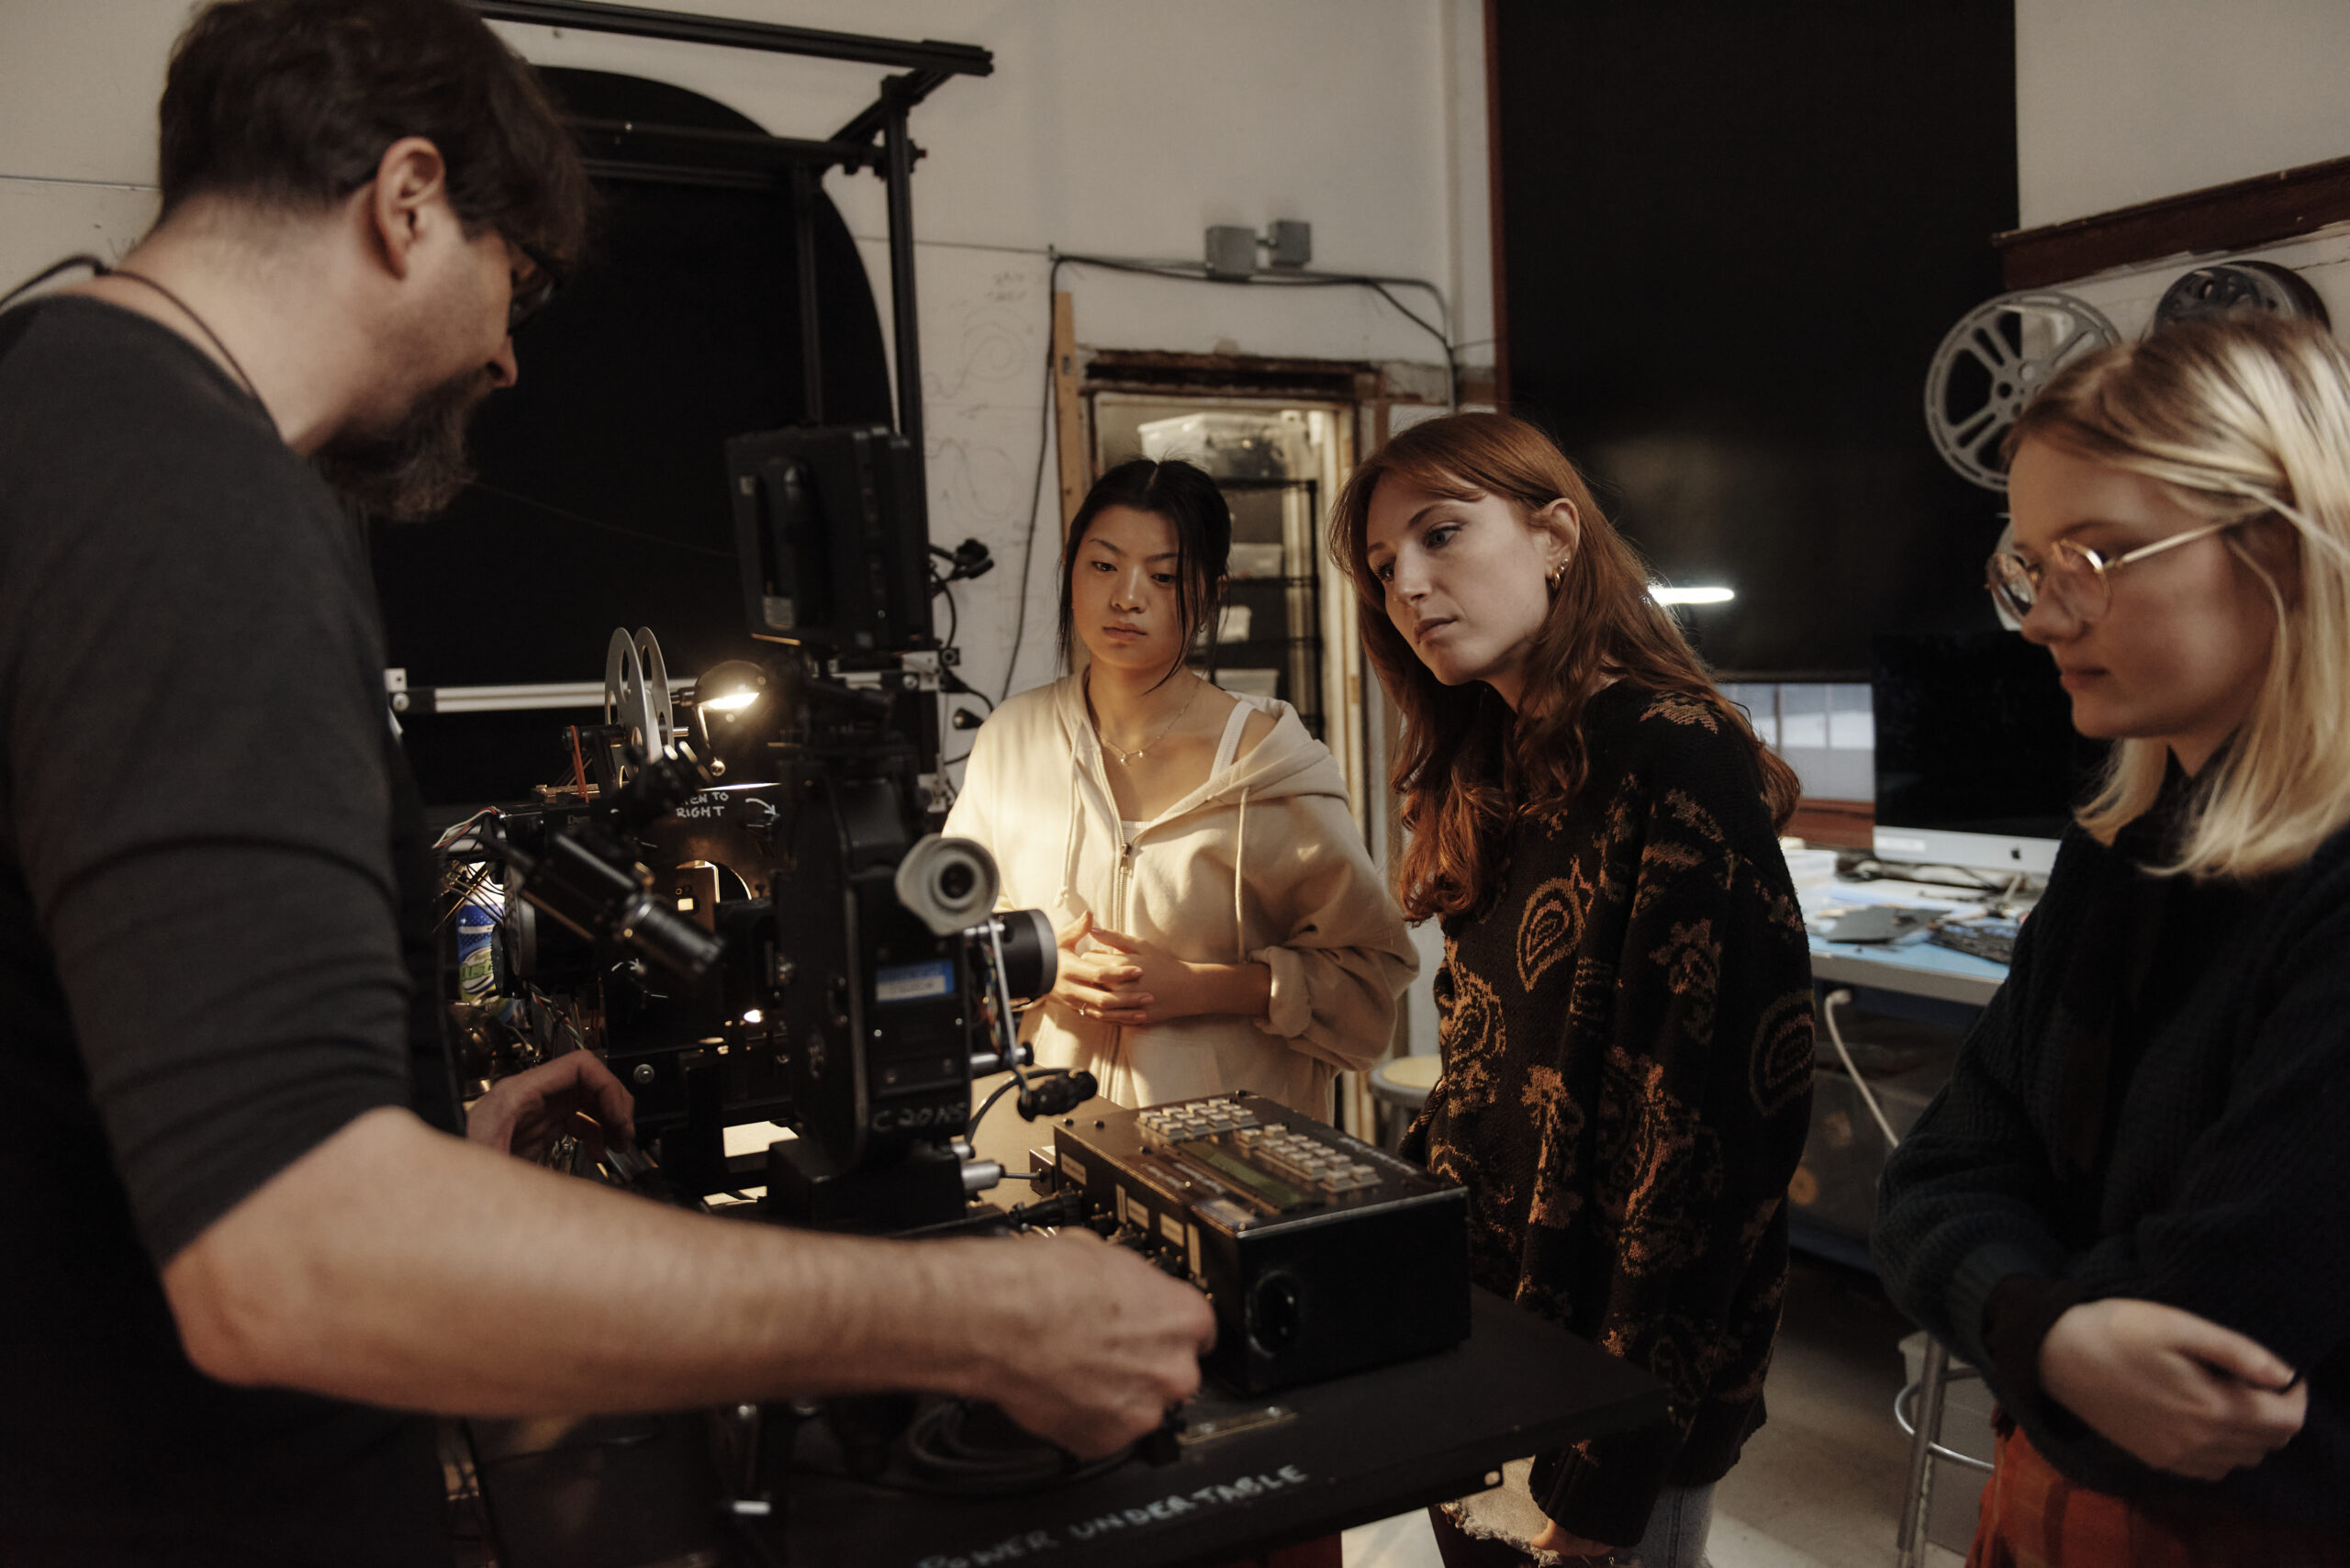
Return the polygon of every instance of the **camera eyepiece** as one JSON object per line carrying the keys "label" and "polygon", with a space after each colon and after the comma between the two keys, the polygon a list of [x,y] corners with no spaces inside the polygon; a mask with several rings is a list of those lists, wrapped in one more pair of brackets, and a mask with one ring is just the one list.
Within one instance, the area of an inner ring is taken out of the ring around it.
{"label": "camera eyepiece", "polygon": [[987,920],[993,910],[999,886],[997,869],[987,849],[973,841],[932,834],[918,839],[904,854],[893,879],[900,902],[939,936],[954,935]]}

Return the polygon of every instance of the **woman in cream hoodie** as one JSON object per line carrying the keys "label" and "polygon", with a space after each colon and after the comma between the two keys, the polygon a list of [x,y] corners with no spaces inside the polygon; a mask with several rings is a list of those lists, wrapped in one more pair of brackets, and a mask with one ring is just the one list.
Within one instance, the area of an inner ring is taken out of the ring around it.
{"label": "woman in cream hoodie", "polygon": [[1044,908],[1061,932],[1061,973],[1032,1036],[1039,1064],[1089,1070],[1113,1102],[1133,1107],[1245,1088],[1326,1119],[1337,1070],[1367,1068],[1387,1051],[1398,995],[1417,969],[1402,917],[1368,859],[1336,761],[1284,702],[1225,693],[1185,668],[1184,656],[1221,596],[1232,526],[1225,502],[1205,473],[1185,463],[1135,460],[1103,476],[1075,517],[1064,554],[1060,602],[1061,650],[1086,649],[1086,671],[1012,698],[981,727],[946,832],[982,843],[1000,863],[1006,906]]}

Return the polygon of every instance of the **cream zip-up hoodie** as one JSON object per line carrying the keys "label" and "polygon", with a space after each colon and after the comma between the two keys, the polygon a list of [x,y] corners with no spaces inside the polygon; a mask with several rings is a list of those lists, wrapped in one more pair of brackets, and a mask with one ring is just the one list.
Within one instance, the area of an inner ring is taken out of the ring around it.
{"label": "cream zip-up hoodie", "polygon": [[1237,700],[1277,720],[1260,743],[1126,838],[1078,679],[1069,678],[1007,700],[979,731],[962,790],[944,830],[985,845],[1003,873],[1003,908],[1040,907],[1059,926],[1090,911],[1096,926],[1143,938],[1190,962],[1265,963],[1272,978],[1267,1018],[1207,1014],[1132,1028],[1082,1017],[1055,1001],[1044,1005],[1034,1040],[1038,1064],[1091,1070],[1110,1100],[1131,1108],[1245,1088],[1325,1120],[1331,1114],[1331,1082],[1339,1069],[1367,1069],[1389,1049],[1398,996],[1418,969],[1402,915],[1375,874],[1350,812],[1337,763],[1285,702],[1241,696]]}

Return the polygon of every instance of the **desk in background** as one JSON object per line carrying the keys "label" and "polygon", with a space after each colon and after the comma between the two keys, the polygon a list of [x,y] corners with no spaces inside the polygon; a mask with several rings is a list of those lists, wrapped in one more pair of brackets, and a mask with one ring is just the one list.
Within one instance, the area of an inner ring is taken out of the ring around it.
{"label": "desk in background", "polygon": [[[1874,1271],[1866,1245],[1876,1182],[1887,1151],[1881,1134],[1826,1037],[1825,995],[1840,988],[1852,991],[1853,1003],[1839,1016],[1897,1133],[1905,1132],[1946,1079],[1955,1046],[2008,977],[2007,966],[1919,940],[1896,944],[1834,943],[1814,936],[1809,943],[1820,1023],[1812,1124],[1802,1164],[1790,1189],[1791,1244],[1811,1254]],[[1949,1048],[1939,1054],[1913,1049],[1914,1066],[1896,1053],[1882,1078],[1869,1064],[1865,1029],[1852,1026],[1853,1012],[1919,1026],[1905,1036],[1912,1043],[1937,1031],[1947,1036]]]}
{"label": "desk in background", "polygon": [[[1897,944],[1835,943],[1815,936],[1808,940],[1815,980],[1823,989],[1853,988],[1858,1002],[1871,1011],[1967,1027],[2008,977],[2008,966],[1920,940]],[[1876,994],[1874,1002],[1861,1000],[1863,991]]]}

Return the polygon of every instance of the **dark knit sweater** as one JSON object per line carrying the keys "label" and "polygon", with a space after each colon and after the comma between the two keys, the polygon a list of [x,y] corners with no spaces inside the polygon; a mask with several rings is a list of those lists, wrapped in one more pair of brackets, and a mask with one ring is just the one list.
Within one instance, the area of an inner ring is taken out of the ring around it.
{"label": "dark knit sweater", "polygon": [[[2207,1498],[2278,1518],[2350,1521],[2350,831],[2334,835],[2298,871],[2250,883],[2146,876],[2184,786],[2176,776],[2163,805],[2107,847],[2076,828],[2067,834],[2040,906],[2022,932],[2010,975],[1965,1043],[1952,1080],[1887,1163],[1874,1243],[1884,1281],[1907,1312],[1976,1366],[2038,1449],[2078,1485],[2191,1507]],[[2039,1388],[2035,1362],[2050,1323],[2074,1301],[2119,1297],[2166,1303],[2246,1334],[2308,1375],[2310,1401],[2302,1432],[2266,1462],[2211,1485],[2151,1470],[2090,1429]]]}
{"label": "dark knit sweater", "polygon": [[1659,1376],[1671,1393],[1667,1422],[1540,1456],[1531,1480],[1534,1501],[1570,1533],[1624,1546],[1639,1540],[1660,1488],[1718,1480],[1763,1417],[1762,1388],[1777,1327],[1786,1265],[1785,1193],[1807,1132],[1813,1046],[1810,977],[1805,935],[1750,745],[1704,703],[1620,683],[1598,693],[1587,712],[1591,776],[1572,804],[1550,820],[1525,820],[1509,834],[1501,885],[1481,911],[1446,922],[1447,958],[1435,980],[1446,1067],[1404,1149],[1469,1190],[1472,1271],[1479,1282]]}

